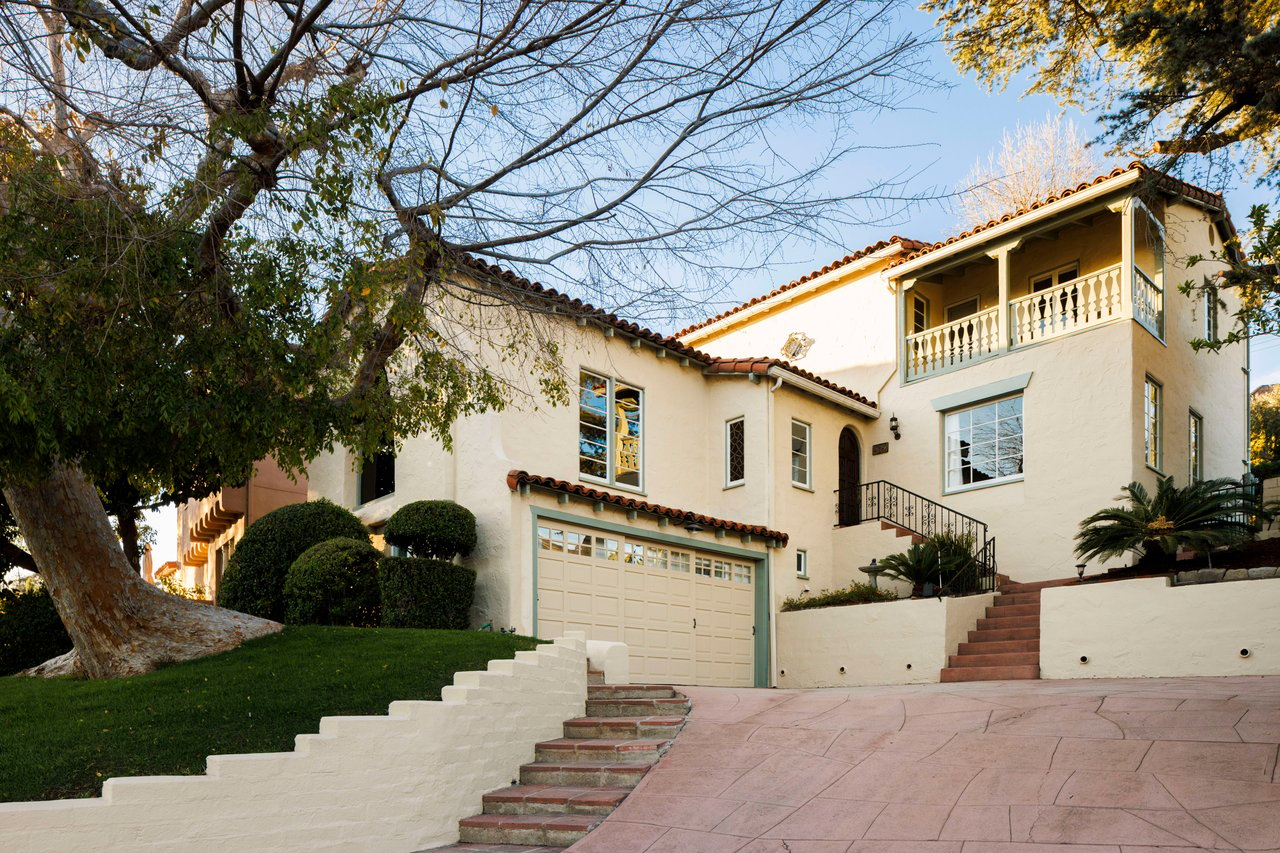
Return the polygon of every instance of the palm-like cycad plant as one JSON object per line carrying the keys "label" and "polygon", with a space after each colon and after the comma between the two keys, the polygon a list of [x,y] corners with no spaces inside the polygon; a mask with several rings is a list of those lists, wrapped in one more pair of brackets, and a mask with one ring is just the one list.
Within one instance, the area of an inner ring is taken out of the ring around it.
{"label": "palm-like cycad plant", "polygon": [[1130,482],[1118,499],[1128,501],[1128,505],[1104,509],[1082,520],[1077,538],[1076,554],[1085,560],[1114,558],[1131,551],[1140,554],[1138,564],[1147,565],[1171,558],[1182,548],[1202,553],[1217,547],[1243,544],[1255,535],[1255,527],[1247,521],[1256,510],[1248,493],[1235,480],[1223,479],[1203,481],[1180,487],[1174,486],[1172,477],[1160,478],[1154,497],[1138,482]]}

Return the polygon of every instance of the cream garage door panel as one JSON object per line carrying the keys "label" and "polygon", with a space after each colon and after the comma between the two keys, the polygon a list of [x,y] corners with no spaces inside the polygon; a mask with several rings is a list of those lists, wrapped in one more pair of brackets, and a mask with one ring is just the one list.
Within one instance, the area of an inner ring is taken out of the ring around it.
{"label": "cream garage door panel", "polygon": [[538,528],[538,635],[556,637],[565,630],[583,630],[593,639],[622,640],[630,646],[633,682],[682,683],[749,687],[754,681],[754,565],[703,552],[675,549],[650,541],[547,521]]}

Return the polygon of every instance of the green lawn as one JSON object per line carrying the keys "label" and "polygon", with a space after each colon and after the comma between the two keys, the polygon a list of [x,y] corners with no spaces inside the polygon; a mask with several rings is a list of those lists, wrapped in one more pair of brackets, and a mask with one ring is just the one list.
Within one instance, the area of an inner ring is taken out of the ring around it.
{"label": "green lawn", "polygon": [[107,681],[0,677],[0,802],[96,796],[106,777],[204,773],[207,754],[287,751],[293,748],[295,734],[317,732],[319,718],[328,715],[386,714],[389,702],[400,699],[437,699],[456,671],[483,669],[489,659],[513,657],[515,652],[536,647],[532,638],[472,631],[287,627],[282,633],[250,642],[233,651],[130,678]]}

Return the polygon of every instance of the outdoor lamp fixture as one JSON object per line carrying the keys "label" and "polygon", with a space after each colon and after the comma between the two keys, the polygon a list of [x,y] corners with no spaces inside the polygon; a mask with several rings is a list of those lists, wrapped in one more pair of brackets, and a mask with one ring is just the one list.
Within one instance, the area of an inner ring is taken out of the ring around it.
{"label": "outdoor lamp fixture", "polygon": [[685,530],[691,533],[697,533],[705,530],[704,526],[695,521],[691,521],[685,525]]}
{"label": "outdoor lamp fixture", "polygon": [[1077,574],[1080,581],[1082,581],[1087,564],[1081,563],[1076,565]]}
{"label": "outdoor lamp fixture", "polygon": [[899,440],[901,438],[899,425],[899,421],[896,415],[891,415],[889,422],[889,427],[890,431],[893,435],[895,440]]}

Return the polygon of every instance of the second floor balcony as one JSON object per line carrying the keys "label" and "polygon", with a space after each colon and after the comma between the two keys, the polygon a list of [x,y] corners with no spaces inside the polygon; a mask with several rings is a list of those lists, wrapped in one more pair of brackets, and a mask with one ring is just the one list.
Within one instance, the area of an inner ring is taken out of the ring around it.
{"label": "second floor balcony", "polygon": [[1165,327],[1164,234],[1158,219],[1140,202],[1131,200],[1061,225],[1054,232],[1022,235],[959,257],[944,258],[932,267],[922,264],[903,290],[902,377],[909,382],[1118,321],[1133,320],[1162,341]]}

